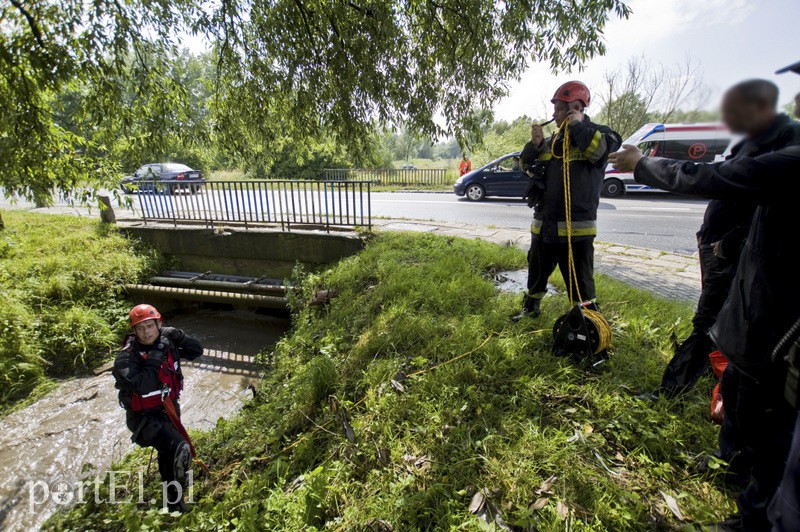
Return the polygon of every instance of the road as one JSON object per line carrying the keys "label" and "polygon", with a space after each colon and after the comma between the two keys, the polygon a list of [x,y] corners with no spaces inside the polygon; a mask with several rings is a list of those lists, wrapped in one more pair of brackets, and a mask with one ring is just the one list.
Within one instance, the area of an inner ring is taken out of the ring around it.
{"label": "road", "polygon": [[[695,251],[695,234],[701,223],[705,205],[703,201],[661,194],[638,194],[615,199],[601,199],[599,213],[599,239],[628,246],[645,247],[669,252],[690,253]],[[378,217],[430,220],[505,228],[526,229],[530,224],[533,212],[520,200],[492,198],[476,203],[457,197],[451,193],[380,192],[372,194],[372,215]],[[213,210],[226,203],[220,192],[206,190],[202,195],[194,196],[181,194],[170,198],[159,196],[156,204],[184,203],[192,207],[198,201],[217,206]],[[303,193],[296,192],[297,207],[303,210],[313,208],[317,213],[322,203],[317,199],[316,204],[303,206]],[[267,201],[267,193],[263,195],[264,204],[281,205],[277,193],[269,192],[271,200]],[[12,207],[11,202],[0,194],[0,208]],[[341,201],[342,197],[328,197],[328,201]],[[26,207],[25,202],[18,202],[16,207]],[[138,207],[139,199],[134,196],[134,202]],[[366,204],[361,212],[366,215]]]}
{"label": "road", "polygon": [[[670,252],[691,253],[696,250],[695,234],[702,222],[706,202],[664,194],[639,194],[614,199],[602,198],[598,214],[599,240],[630,246],[645,247]],[[528,228],[531,222],[532,212],[522,201],[491,198],[475,203],[451,194],[413,193],[396,192],[392,193],[372,193],[372,216],[431,220],[462,223],[476,225],[515,228]]]}

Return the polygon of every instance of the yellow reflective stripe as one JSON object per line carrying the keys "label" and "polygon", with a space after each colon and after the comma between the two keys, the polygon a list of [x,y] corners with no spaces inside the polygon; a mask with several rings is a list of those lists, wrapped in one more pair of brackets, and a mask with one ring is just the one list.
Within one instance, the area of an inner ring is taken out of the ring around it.
{"label": "yellow reflective stripe", "polygon": [[537,235],[541,234],[541,225],[538,225],[532,224],[530,229],[532,233]]}
{"label": "yellow reflective stripe", "polygon": [[[587,236],[597,236],[597,231],[596,227],[586,228],[578,228],[572,227],[572,237]],[[563,237],[567,237],[567,232],[566,228],[558,228],[558,236]]]}
{"label": "yellow reflective stripe", "polygon": [[593,136],[593,138],[588,147],[583,152],[587,160],[593,162],[597,162],[605,152],[607,144],[604,137],[600,131],[596,131]]}
{"label": "yellow reflective stripe", "polygon": [[552,152],[548,151],[539,154],[538,159],[541,161],[547,161],[552,160],[553,156]]}

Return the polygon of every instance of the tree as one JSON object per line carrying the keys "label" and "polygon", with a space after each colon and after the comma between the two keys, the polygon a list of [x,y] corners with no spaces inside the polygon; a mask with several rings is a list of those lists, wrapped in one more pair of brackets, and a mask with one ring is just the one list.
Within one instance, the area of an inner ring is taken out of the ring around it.
{"label": "tree", "polygon": [[696,110],[704,105],[708,95],[699,65],[689,57],[682,63],[671,66],[650,63],[643,57],[629,59],[625,67],[607,72],[604,77],[604,88],[596,93],[595,99],[600,101],[602,107],[597,117],[600,122],[606,124],[626,138],[642,125],[650,121],[667,122],[682,106],[690,105]]}
{"label": "tree", "polygon": [[[311,0],[224,0],[211,4],[197,0],[93,0],[11,0],[0,9],[3,25],[0,35],[0,104],[5,110],[0,122],[0,182],[5,192],[47,202],[55,189],[69,191],[112,181],[118,172],[117,153],[154,149],[178,131],[171,126],[191,121],[191,98],[170,66],[180,34],[204,34],[214,46],[215,70],[209,110],[215,142],[238,155],[261,153],[279,139],[320,138],[325,132],[358,159],[370,156],[376,129],[402,125],[430,139],[453,135],[464,145],[477,128],[471,117],[473,109],[488,108],[507,92],[508,81],[519,77],[531,61],[548,61],[554,70],[570,69],[605,51],[601,32],[610,16],[627,17],[630,9],[620,0],[527,1],[499,3],[474,0],[385,0],[381,2],[315,2]],[[58,95],[68,89],[81,90],[86,104],[80,108],[81,131],[92,131],[91,136],[74,132],[68,125],[72,117],[59,117],[53,105]]]}

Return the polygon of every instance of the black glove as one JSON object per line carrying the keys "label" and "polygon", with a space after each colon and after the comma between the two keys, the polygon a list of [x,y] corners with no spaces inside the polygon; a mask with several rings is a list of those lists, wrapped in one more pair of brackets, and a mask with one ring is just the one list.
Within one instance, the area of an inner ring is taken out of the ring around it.
{"label": "black glove", "polygon": [[161,335],[166,338],[176,346],[179,346],[184,340],[186,335],[182,330],[172,327],[163,327],[161,331]]}
{"label": "black glove", "polygon": [[[163,363],[166,358],[166,353],[164,348],[157,348],[148,352],[146,362],[151,365],[159,366]],[[159,342],[159,346],[163,346],[163,342]]]}
{"label": "black glove", "polygon": [[523,195],[523,200],[526,200],[529,208],[533,208],[539,204],[543,197],[544,189],[544,185],[543,181],[535,177],[531,177]]}

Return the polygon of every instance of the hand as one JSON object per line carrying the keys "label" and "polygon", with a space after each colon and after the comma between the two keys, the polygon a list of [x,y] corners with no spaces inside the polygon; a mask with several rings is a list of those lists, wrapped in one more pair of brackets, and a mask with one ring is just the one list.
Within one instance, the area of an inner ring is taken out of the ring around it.
{"label": "hand", "polygon": [[570,125],[578,122],[582,122],[584,119],[584,115],[583,111],[575,109],[571,109],[567,114],[565,119],[568,125]]}
{"label": "hand", "polygon": [[625,172],[633,172],[637,164],[644,156],[640,150],[634,146],[625,144],[620,151],[610,154],[609,161],[615,169]]}
{"label": "hand", "polygon": [[162,330],[162,335],[169,339],[173,344],[178,345],[182,343],[185,337],[185,333],[181,330],[176,328],[170,327],[164,327]]}
{"label": "hand", "polygon": [[727,259],[723,251],[723,247],[722,240],[715,242],[712,244],[714,256],[720,259],[725,260]]}
{"label": "hand", "polygon": [[534,123],[531,127],[531,143],[536,147],[540,146],[544,140],[544,135],[542,126]]}

